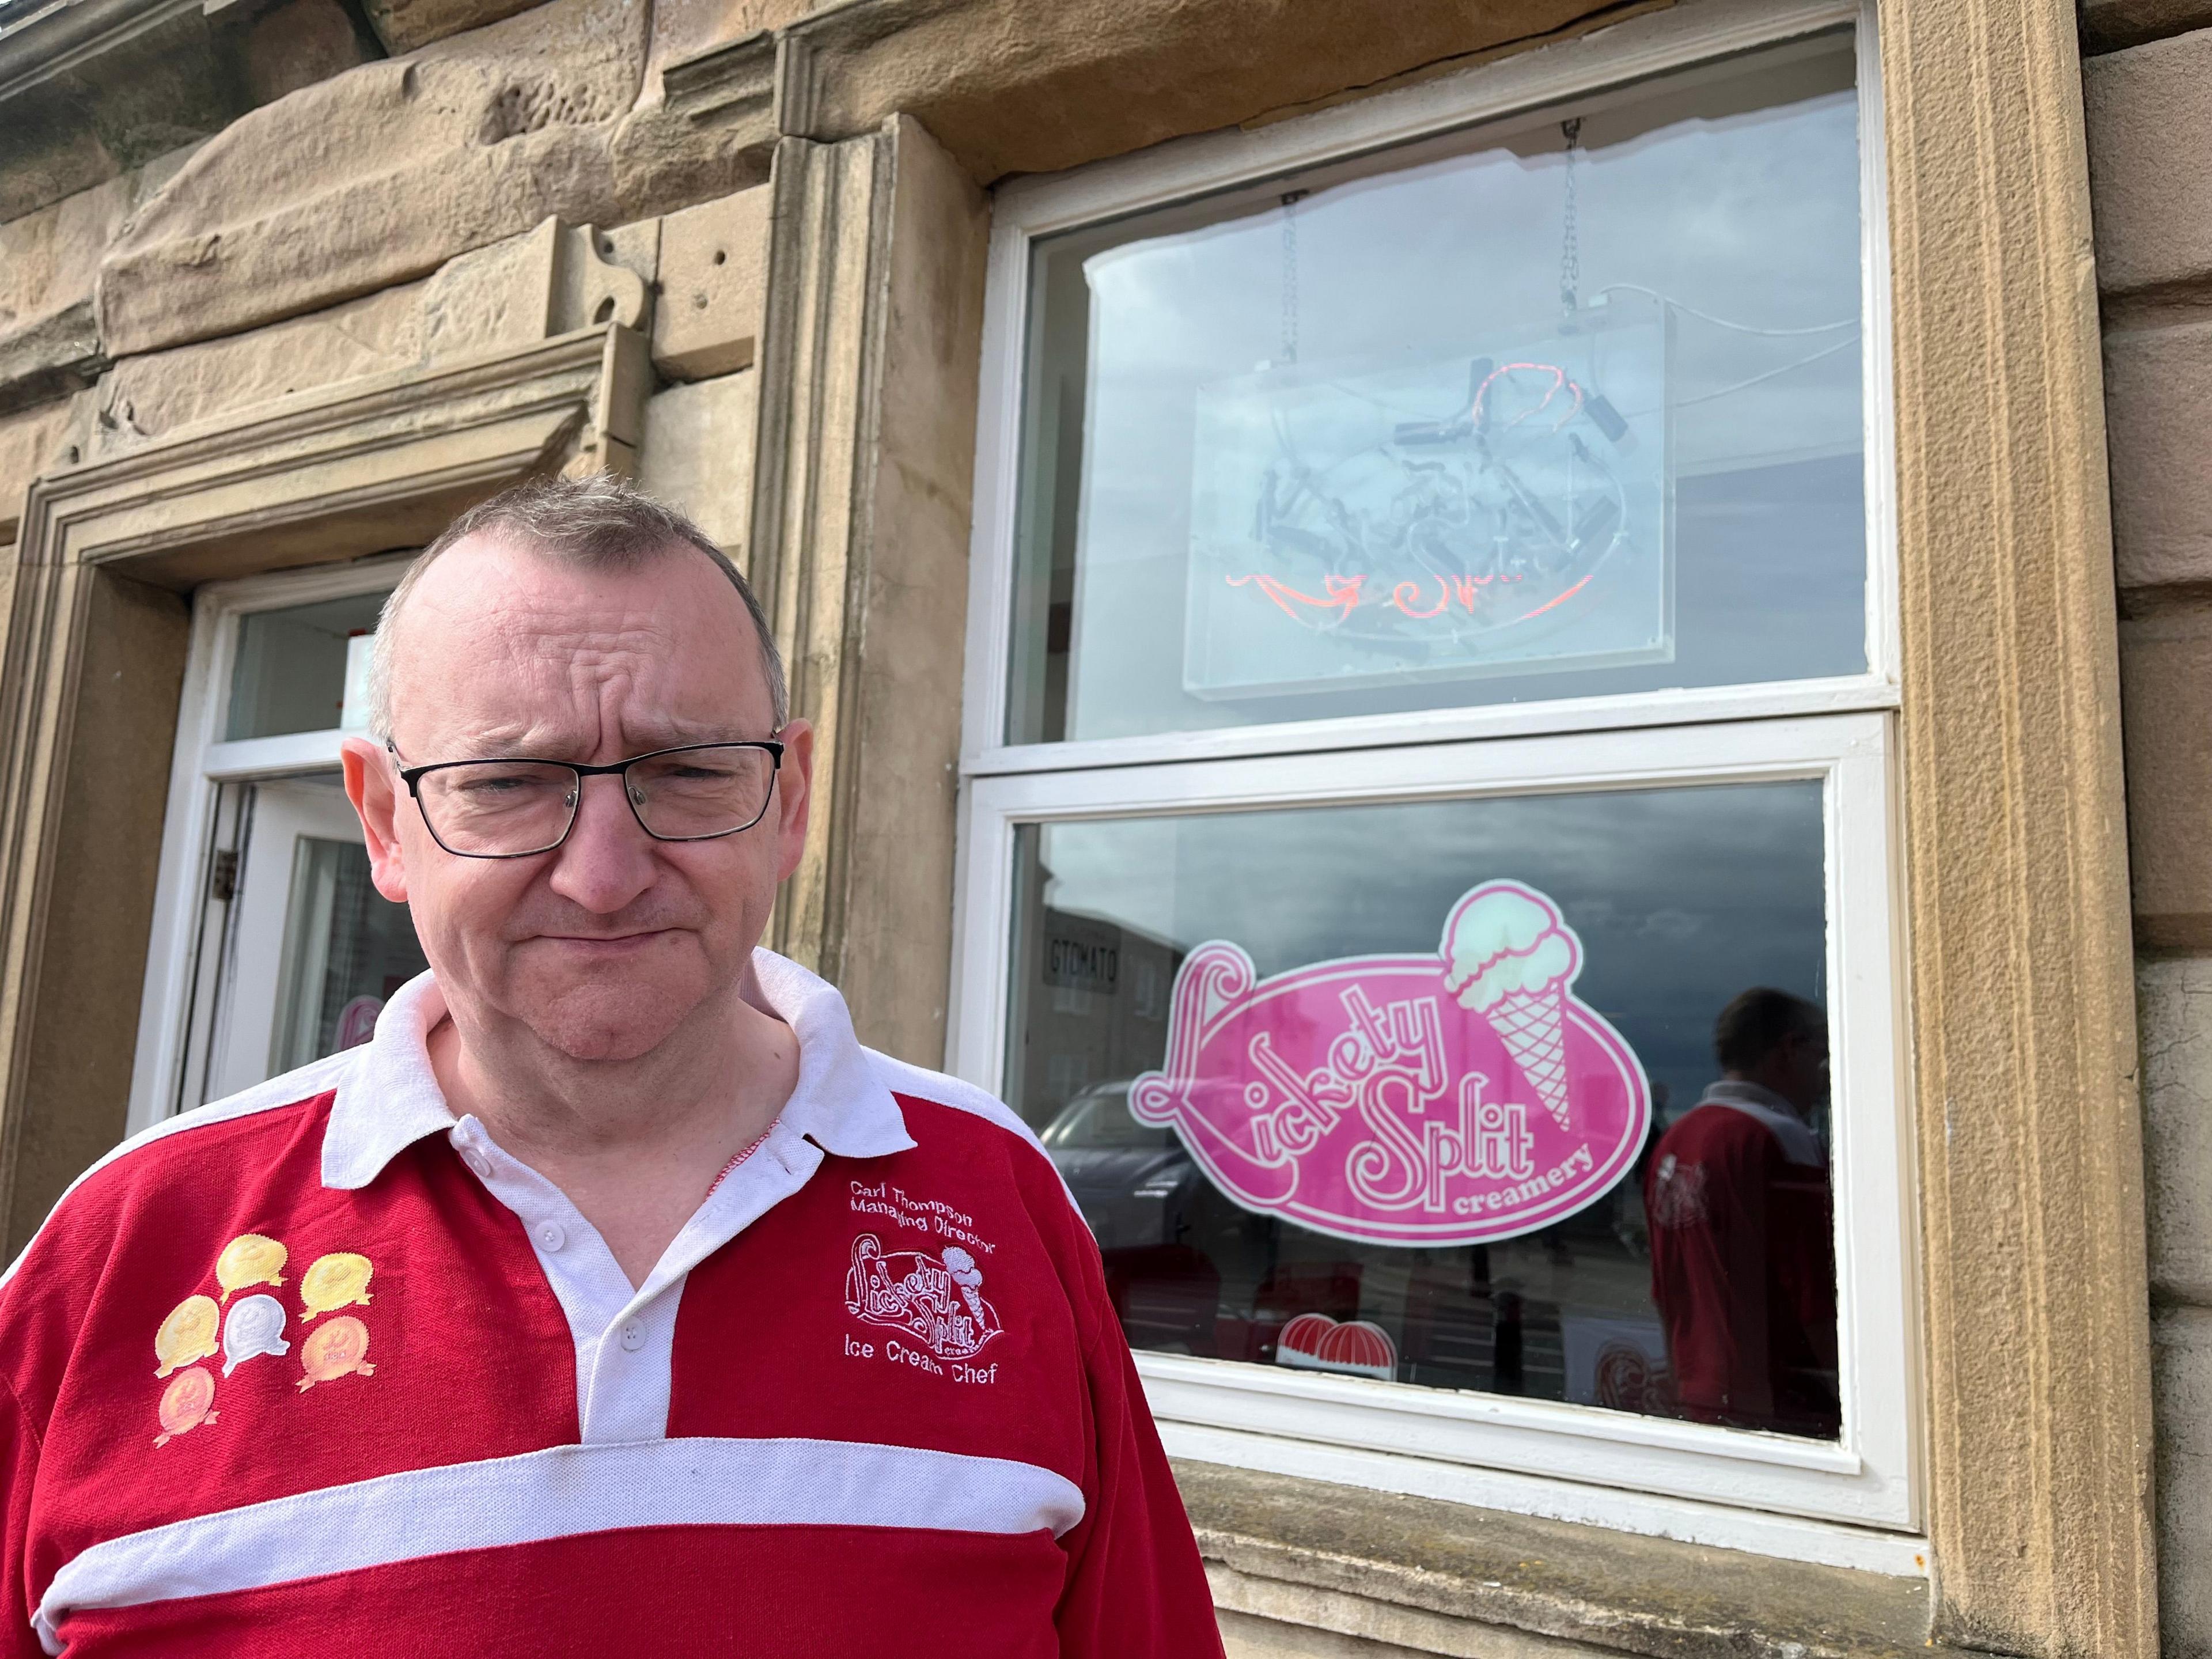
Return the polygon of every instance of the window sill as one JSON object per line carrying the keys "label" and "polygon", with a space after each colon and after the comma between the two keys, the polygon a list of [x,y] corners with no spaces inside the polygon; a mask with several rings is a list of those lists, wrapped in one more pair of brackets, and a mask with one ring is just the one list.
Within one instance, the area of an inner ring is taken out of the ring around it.
{"label": "window sill", "polygon": [[1930,1595],[1926,1580],[1796,1563],[1703,1546],[1181,1460],[1175,1469],[1228,1632],[1252,1654],[1351,1651],[1303,1640],[1310,1630],[1384,1645],[1381,1651],[1546,1659],[1590,1650],[1692,1659],[1865,1659],[1964,1653],[1929,1643]]}

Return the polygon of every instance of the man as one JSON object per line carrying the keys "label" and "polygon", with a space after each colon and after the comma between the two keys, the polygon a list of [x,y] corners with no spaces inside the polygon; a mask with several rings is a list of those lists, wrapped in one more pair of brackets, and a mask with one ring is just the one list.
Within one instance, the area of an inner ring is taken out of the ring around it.
{"label": "man", "polygon": [[1737,996],[1717,1018],[1714,1046],[1723,1078],[1662,1136],[1650,1158],[1645,1194],[1652,1260],[1653,1293],[1664,1322],[1677,1399],[1683,1414],[1697,1420],[1832,1438],[1839,1431],[1832,1201],[1826,1152],[1810,1120],[1828,1093],[1829,1054],[1825,1016],[1819,1006],[1775,989],[1757,987]]}
{"label": "man", "polygon": [[255,1656],[337,1649],[370,1654],[1218,1655],[1204,1574],[1103,1286],[1097,1249],[1034,1138],[1006,1108],[969,1086],[863,1049],[835,989],[756,944],[807,831],[811,733],[789,714],[773,641],[745,582],[694,526],[618,483],[597,480],[527,485],[464,514],[413,566],[386,605],[374,647],[373,740],[348,740],[343,764],[380,891],[410,906],[432,970],[394,995],[370,1042],[143,1134],[79,1181],[0,1290],[0,1466],[6,1478],[3,1652]]}

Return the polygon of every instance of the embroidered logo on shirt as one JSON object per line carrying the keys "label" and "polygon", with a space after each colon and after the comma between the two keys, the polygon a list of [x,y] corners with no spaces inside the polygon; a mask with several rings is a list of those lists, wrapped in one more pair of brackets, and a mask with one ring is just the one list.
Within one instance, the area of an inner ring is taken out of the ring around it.
{"label": "embroidered logo on shirt", "polygon": [[233,1239],[219,1255],[215,1273],[225,1302],[237,1291],[261,1283],[280,1287],[284,1283],[283,1270],[289,1255],[284,1244],[260,1235],[249,1233]]}
{"label": "embroidered logo on shirt", "polygon": [[347,1305],[367,1305],[371,1300],[368,1289],[374,1269],[369,1259],[359,1254],[342,1252],[327,1254],[317,1259],[301,1278],[299,1291],[303,1307],[302,1322]]}
{"label": "embroidered logo on shirt", "polygon": [[872,1324],[897,1328],[911,1336],[939,1360],[964,1360],[978,1353],[1003,1328],[994,1307],[980,1293],[983,1277],[969,1249],[951,1245],[936,1255],[918,1251],[885,1253],[875,1234],[862,1234],[854,1240],[846,1286],[847,1311]]}
{"label": "embroidered logo on shirt", "polygon": [[205,1369],[196,1365],[176,1375],[163,1393],[157,1411],[162,1431],[153,1443],[157,1449],[204,1421],[216,1421],[219,1414],[212,1409],[215,1395],[215,1381]]}
{"label": "embroidered logo on shirt", "polygon": [[154,1341],[159,1365],[155,1376],[164,1379],[181,1366],[216,1355],[221,1350],[218,1334],[220,1311],[215,1300],[204,1295],[192,1295],[183,1301],[163,1320]]}
{"label": "embroidered logo on shirt", "polygon": [[1650,1219],[1653,1224],[1673,1231],[1699,1225],[1708,1218],[1705,1166],[1697,1164],[1682,1164],[1671,1152],[1663,1158],[1655,1173]]}
{"label": "embroidered logo on shirt", "polygon": [[258,1294],[243,1298],[233,1305],[223,1324],[224,1376],[227,1379],[241,1364],[262,1355],[282,1355],[289,1352],[290,1344],[283,1335],[287,1316],[283,1307],[274,1297]]}
{"label": "embroidered logo on shirt", "polygon": [[366,1359],[369,1338],[368,1329],[360,1319],[350,1315],[334,1317],[311,1334],[302,1344],[301,1361],[306,1374],[298,1381],[297,1389],[303,1393],[319,1382],[328,1382],[352,1373],[373,1376],[375,1367]]}

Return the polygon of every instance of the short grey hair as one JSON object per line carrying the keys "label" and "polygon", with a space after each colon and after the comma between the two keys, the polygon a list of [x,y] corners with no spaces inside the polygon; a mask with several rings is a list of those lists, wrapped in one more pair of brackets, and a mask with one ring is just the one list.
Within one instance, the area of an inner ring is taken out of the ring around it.
{"label": "short grey hair", "polygon": [[513,486],[460,514],[410,565],[382,607],[371,648],[367,691],[370,733],[380,740],[390,740],[397,619],[424,574],[442,554],[469,536],[488,536],[550,559],[592,570],[632,570],[687,546],[708,558],[723,573],[744,604],[757,637],[777,731],[790,716],[786,672],[768,618],[750,584],[721,549],[687,516],[615,477],[597,472],[580,478],[543,477]]}

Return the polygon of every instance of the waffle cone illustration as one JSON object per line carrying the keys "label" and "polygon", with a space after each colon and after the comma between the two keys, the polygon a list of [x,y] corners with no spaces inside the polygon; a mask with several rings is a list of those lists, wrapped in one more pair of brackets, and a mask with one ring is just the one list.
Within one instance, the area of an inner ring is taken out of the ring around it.
{"label": "waffle cone illustration", "polygon": [[1486,1011],[1487,1021],[1539,1096],[1542,1104],[1563,1130],[1569,1127],[1564,1031],[1564,989],[1554,988],[1540,993],[1517,992],[1504,995]]}
{"label": "waffle cone illustration", "polygon": [[1498,881],[1474,890],[1455,908],[1446,925],[1443,952],[1448,963],[1446,985],[1463,1007],[1481,1014],[1525,1076],[1545,1109],[1563,1130],[1571,1128],[1565,1034],[1565,1003],[1580,962],[1580,945],[1548,897],[1516,882]]}

